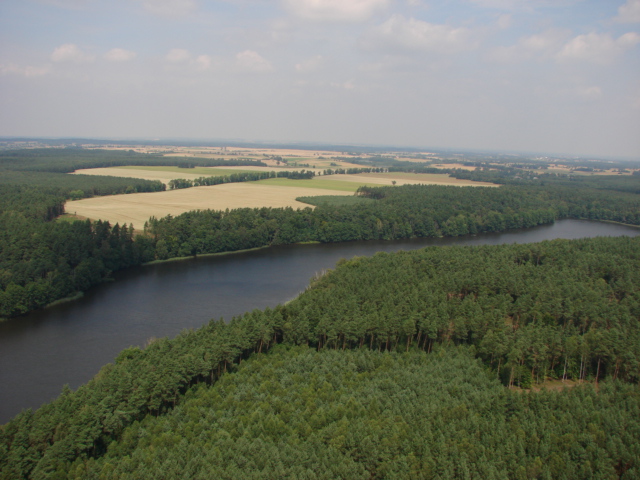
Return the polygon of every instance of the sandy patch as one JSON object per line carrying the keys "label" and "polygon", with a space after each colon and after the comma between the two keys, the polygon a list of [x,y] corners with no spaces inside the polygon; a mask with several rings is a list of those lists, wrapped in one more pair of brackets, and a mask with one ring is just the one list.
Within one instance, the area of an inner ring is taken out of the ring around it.
{"label": "sandy patch", "polygon": [[135,229],[142,229],[145,222],[152,216],[160,218],[170,214],[176,216],[189,211],[207,209],[221,210],[241,208],[280,207],[305,208],[310,206],[294,199],[303,196],[332,195],[354,195],[350,192],[304,188],[271,186],[252,183],[235,183],[213,186],[197,187],[161,192],[95,197],[66,203],[65,212],[97,220],[106,220],[114,224],[133,223]]}

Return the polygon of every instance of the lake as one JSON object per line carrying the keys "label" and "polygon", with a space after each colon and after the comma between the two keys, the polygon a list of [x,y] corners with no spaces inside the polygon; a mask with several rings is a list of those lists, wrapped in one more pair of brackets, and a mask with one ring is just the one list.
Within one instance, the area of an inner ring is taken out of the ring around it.
{"label": "lake", "polygon": [[112,361],[122,349],[134,345],[144,346],[150,338],[176,335],[185,328],[197,328],[215,317],[229,319],[250,310],[274,306],[292,299],[302,292],[316,273],[334,266],[338,259],[372,255],[379,251],[410,250],[432,245],[479,245],[536,242],[559,238],[569,239],[602,236],[640,235],[640,229],[616,224],[575,220],[562,220],[553,224],[503,233],[461,237],[281,246],[220,256],[211,256],[139,267],[115,274],[115,281],[99,285],[80,299],[43,310],[0,324],[0,425],[25,408],[35,408],[57,396],[65,383],[73,389],[86,382],[104,365]]}

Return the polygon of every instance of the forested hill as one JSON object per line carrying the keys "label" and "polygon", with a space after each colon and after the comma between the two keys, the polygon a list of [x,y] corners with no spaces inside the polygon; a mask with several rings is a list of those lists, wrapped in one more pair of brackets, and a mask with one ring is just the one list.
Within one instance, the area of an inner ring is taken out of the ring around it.
{"label": "forested hill", "polygon": [[[285,306],[248,313],[227,323],[217,320],[196,331],[187,331],[172,340],[160,339],[144,349],[126,349],[88,384],[35,411],[25,411],[0,430],[0,477],[5,478],[233,478],[523,478],[639,478],[640,466],[640,239],[624,237],[480,247],[437,247],[349,260],[311,283],[309,290]],[[548,378],[587,384],[566,391],[530,393],[503,387],[528,388]]]}

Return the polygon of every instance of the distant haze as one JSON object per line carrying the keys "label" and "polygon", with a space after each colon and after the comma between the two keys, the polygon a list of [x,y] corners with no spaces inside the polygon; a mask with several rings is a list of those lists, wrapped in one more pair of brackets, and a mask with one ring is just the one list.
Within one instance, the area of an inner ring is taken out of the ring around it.
{"label": "distant haze", "polygon": [[640,0],[198,0],[4,0],[0,2],[0,136],[123,138],[238,138],[261,141],[364,144],[543,152],[592,156],[640,158]]}

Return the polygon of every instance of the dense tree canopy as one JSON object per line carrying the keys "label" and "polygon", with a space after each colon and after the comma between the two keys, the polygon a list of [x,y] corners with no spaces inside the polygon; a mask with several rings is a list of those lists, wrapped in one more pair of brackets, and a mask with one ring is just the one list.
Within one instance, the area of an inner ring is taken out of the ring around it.
{"label": "dense tree canopy", "polygon": [[[143,350],[135,347],[125,350],[86,385],[33,412],[27,410],[0,429],[0,475],[4,478],[153,478],[161,471],[164,478],[194,477],[261,478],[285,475],[309,478],[637,478],[640,465],[640,389],[640,324],[640,240],[623,237],[496,246],[432,248],[349,260],[314,281],[306,292],[285,306],[248,313],[229,322],[215,321],[196,331],[187,331],[172,340],[160,339]],[[523,393],[500,385],[528,387],[545,377],[592,383],[559,392]]]}
{"label": "dense tree canopy", "polygon": [[598,389],[580,387],[571,391],[522,394],[506,390],[488,376],[465,350],[440,350],[430,356],[422,352],[384,354],[365,350],[339,352],[296,349],[278,351],[267,358],[244,363],[236,374],[223,377],[215,387],[192,390],[171,414],[159,418],[149,417],[132,425],[99,461],[86,463],[78,460],[68,469],[75,478],[133,479],[178,478],[208,479],[269,478],[329,479],[440,479],[468,478],[496,479],[564,478],[569,479],[633,477],[639,469],[618,463],[640,453],[634,436],[640,434],[640,404],[636,387],[611,383]]}
{"label": "dense tree canopy", "polygon": [[0,169],[20,171],[69,173],[78,169],[136,165],[143,166],[177,166],[185,168],[192,168],[196,166],[204,166],[209,167],[227,165],[238,165],[266,166],[263,162],[238,158],[232,160],[192,157],[166,157],[160,154],[148,154],[138,153],[132,150],[127,151],[73,148],[43,148],[39,149],[25,149],[4,151],[0,152]]}

